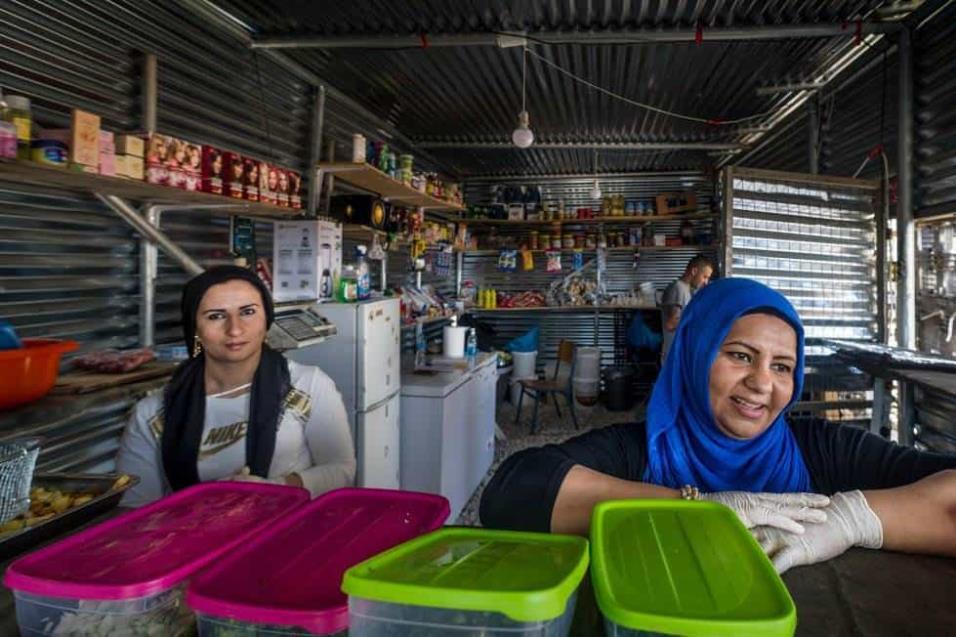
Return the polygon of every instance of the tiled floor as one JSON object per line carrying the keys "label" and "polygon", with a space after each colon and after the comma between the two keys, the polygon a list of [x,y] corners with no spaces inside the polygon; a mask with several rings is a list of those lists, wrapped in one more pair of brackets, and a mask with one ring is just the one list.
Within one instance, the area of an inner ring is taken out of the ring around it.
{"label": "tiled floor", "polygon": [[643,407],[626,412],[609,412],[601,405],[590,407],[575,405],[580,430],[575,430],[562,400],[562,418],[558,417],[553,405],[542,406],[539,412],[539,424],[535,435],[530,435],[531,408],[525,405],[520,425],[514,425],[515,410],[509,403],[505,403],[497,409],[497,421],[507,440],[497,440],[494,462],[486,477],[463,509],[455,524],[479,527],[478,510],[481,494],[487,482],[504,459],[517,452],[527,448],[560,442],[591,429],[599,428],[616,423],[634,421],[642,417]]}

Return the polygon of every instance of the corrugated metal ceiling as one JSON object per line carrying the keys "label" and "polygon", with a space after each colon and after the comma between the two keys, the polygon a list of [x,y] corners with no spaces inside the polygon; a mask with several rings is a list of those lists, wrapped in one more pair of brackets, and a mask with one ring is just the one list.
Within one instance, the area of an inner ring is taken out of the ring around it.
{"label": "corrugated metal ceiling", "polygon": [[[633,2],[621,0],[503,2],[494,0],[394,2],[379,0],[315,3],[302,0],[215,0],[216,4],[263,35],[368,35],[485,33],[508,30],[546,31],[550,30],[579,31],[633,28],[703,27],[703,43],[600,46],[533,44],[533,51],[562,68],[632,99],[703,118],[735,119],[779,109],[789,95],[757,96],[758,86],[810,79],[853,46],[853,28],[838,38],[734,42],[707,41],[707,28],[805,23],[832,24],[868,16],[885,2],[875,0],[820,2],[786,0],[751,2],[724,0]],[[282,51],[416,141],[507,142],[521,106],[521,48],[470,47],[388,50],[348,49],[291,49]],[[528,108],[537,142],[599,141],[604,142],[739,142],[747,136],[735,128],[688,122],[642,110],[576,83],[530,55],[528,61]],[[429,151],[451,172],[464,176],[533,174],[593,171],[593,151],[438,148]],[[604,151],[599,156],[606,170],[625,171],[695,169],[713,162],[714,156],[703,150],[659,151]]]}

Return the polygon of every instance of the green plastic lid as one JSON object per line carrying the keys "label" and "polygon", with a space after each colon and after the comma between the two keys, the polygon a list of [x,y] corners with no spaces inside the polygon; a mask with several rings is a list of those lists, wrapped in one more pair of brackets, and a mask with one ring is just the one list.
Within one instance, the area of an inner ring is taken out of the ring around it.
{"label": "green plastic lid", "polygon": [[731,509],[715,503],[676,500],[640,500],[605,502],[594,508],[591,529],[593,559],[592,578],[598,604],[605,617],[623,628],[692,637],[709,636],[765,636],[792,635],[796,625],[796,610],[788,591],[759,546]]}
{"label": "green plastic lid", "polygon": [[517,622],[547,621],[562,615],[586,572],[589,560],[587,540],[579,537],[465,528],[445,528],[417,538],[354,566],[345,573],[342,589],[347,595],[374,601],[449,609],[501,613]]}

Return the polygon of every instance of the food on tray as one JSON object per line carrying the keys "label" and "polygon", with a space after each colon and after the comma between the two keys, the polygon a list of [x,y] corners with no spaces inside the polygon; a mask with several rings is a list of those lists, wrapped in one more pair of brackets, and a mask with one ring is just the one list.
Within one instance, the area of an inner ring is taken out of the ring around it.
{"label": "food on tray", "polygon": [[125,373],[130,372],[155,359],[155,354],[151,348],[142,348],[131,350],[105,350],[89,353],[76,358],[73,362],[76,366],[84,370],[105,373]]}
{"label": "food on tray", "polygon": [[[0,525],[0,537],[37,525],[57,515],[86,504],[99,494],[90,492],[67,492],[56,489],[48,489],[41,486],[37,486],[30,489],[30,507],[27,512]],[[122,489],[130,482],[130,476],[123,474],[118,477],[110,487],[110,491]]]}

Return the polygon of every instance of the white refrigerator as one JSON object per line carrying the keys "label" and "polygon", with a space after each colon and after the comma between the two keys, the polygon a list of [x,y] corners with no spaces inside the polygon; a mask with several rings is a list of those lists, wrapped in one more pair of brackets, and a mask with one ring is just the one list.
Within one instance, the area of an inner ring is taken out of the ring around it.
{"label": "white refrigerator", "polygon": [[317,366],[334,380],[344,400],[355,443],[357,459],[357,486],[400,489],[400,424],[401,344],[400,301],[396,298],[345,304],[327,302],[314,308],[336,326],[337,334],[320,344],[285,353],[289,358],[300,363]]}

